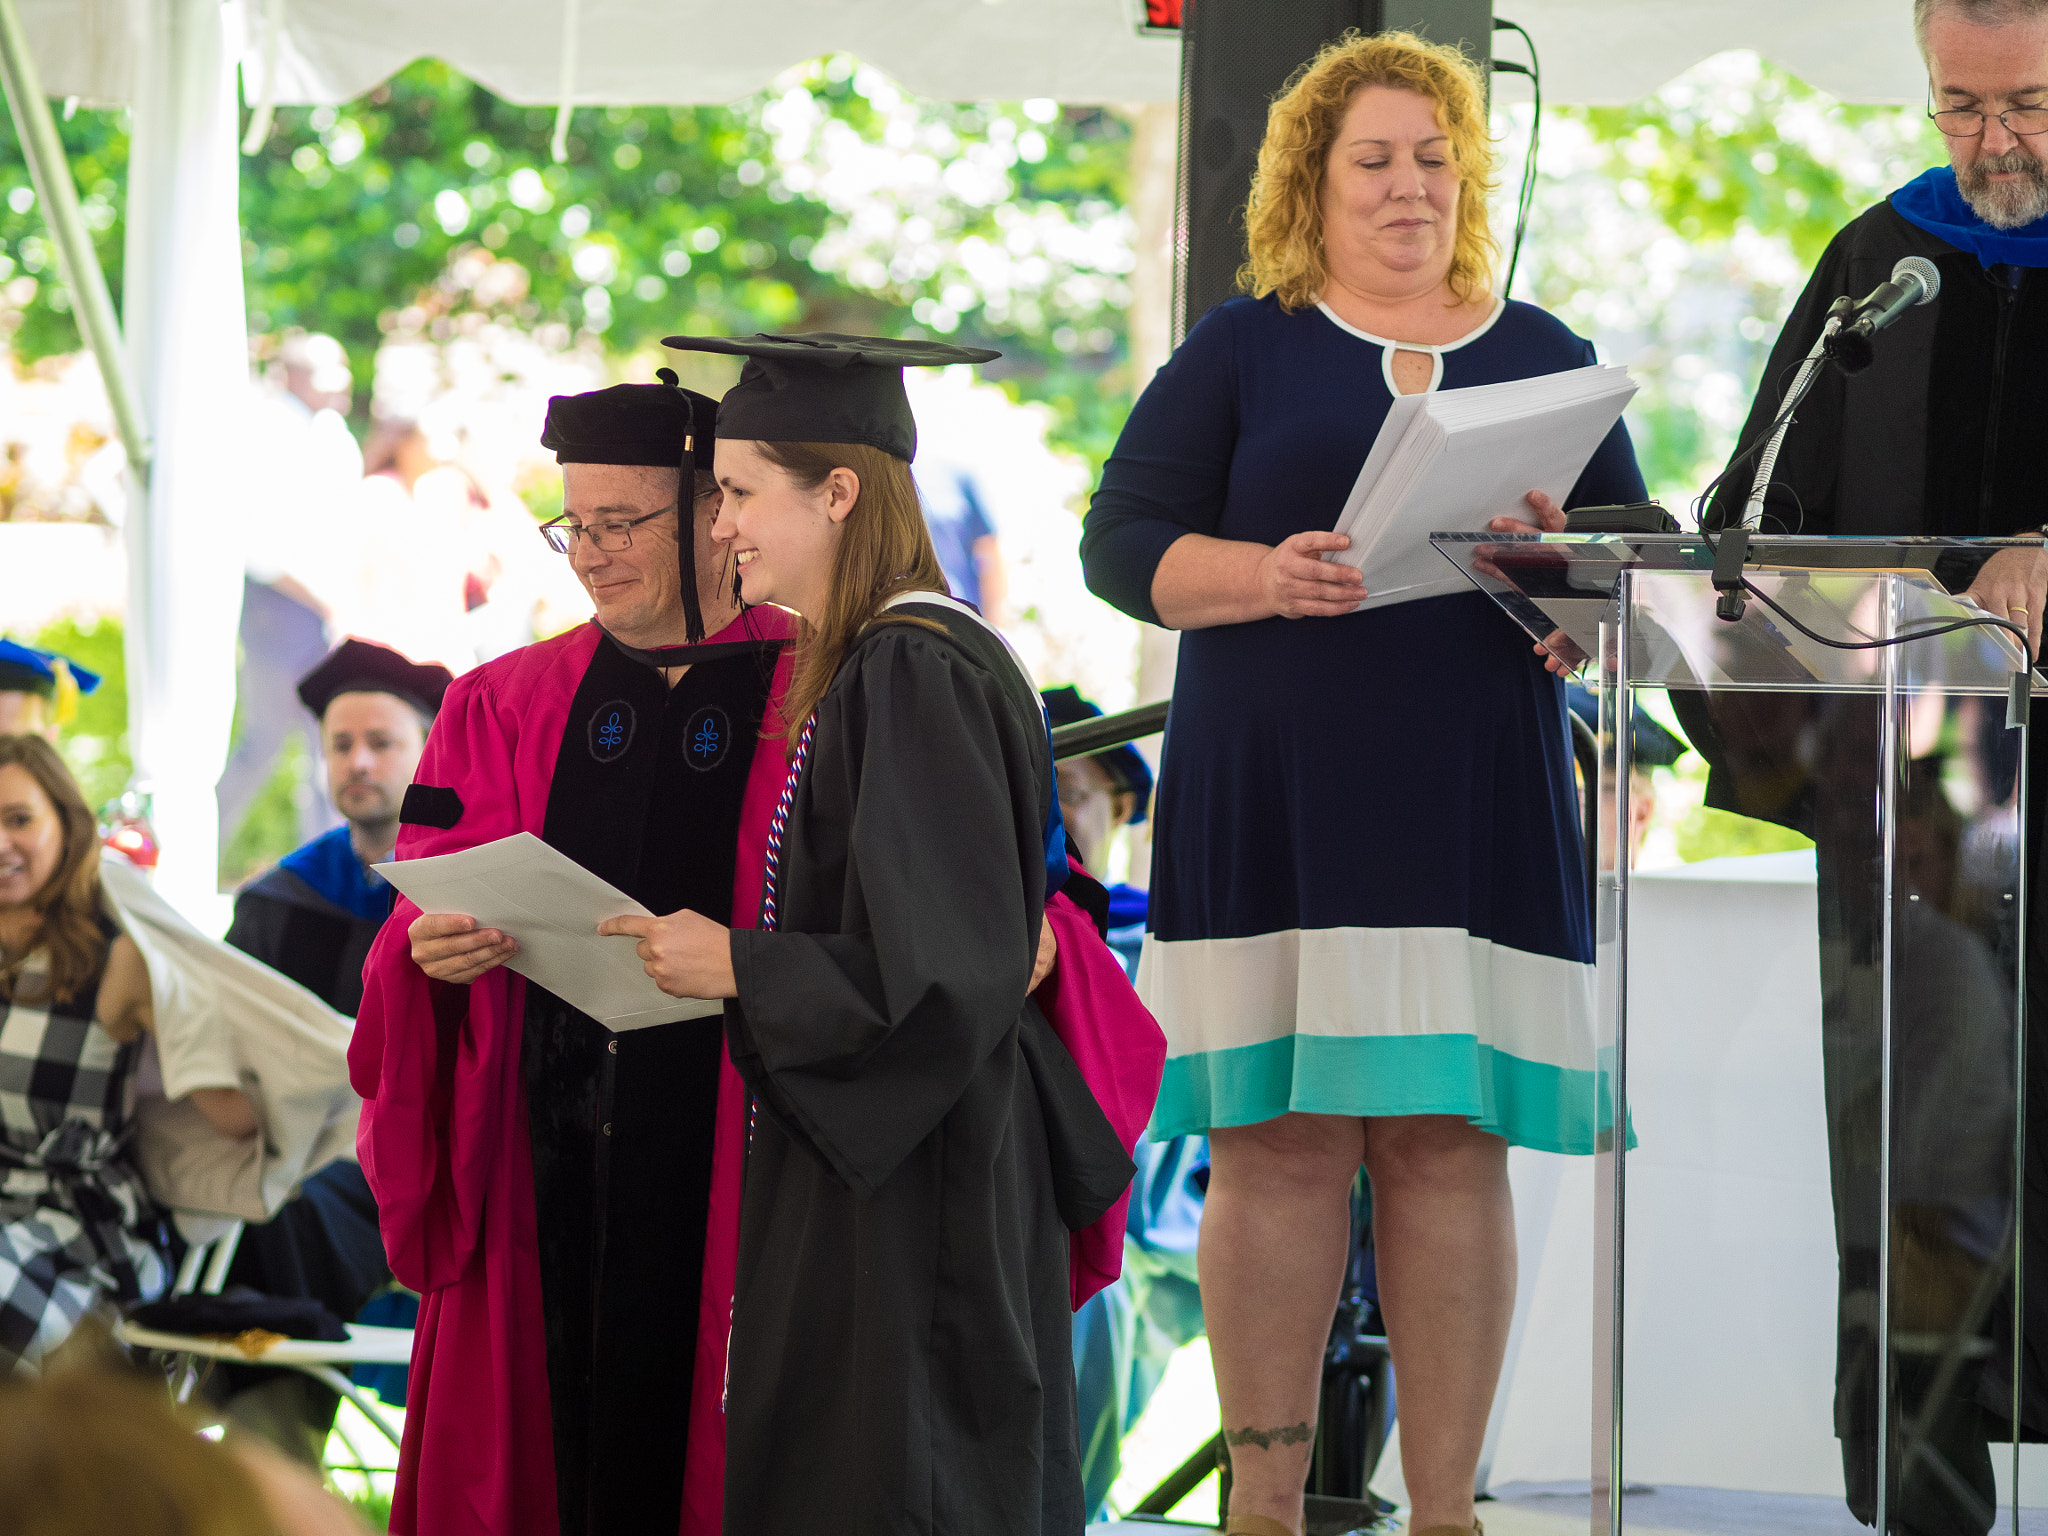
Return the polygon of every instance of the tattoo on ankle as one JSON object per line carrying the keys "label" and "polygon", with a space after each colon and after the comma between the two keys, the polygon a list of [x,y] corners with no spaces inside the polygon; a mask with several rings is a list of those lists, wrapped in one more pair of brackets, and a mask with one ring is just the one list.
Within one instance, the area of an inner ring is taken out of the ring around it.
{"label": "tattoo on ankle", "polygon": [[1306,1420],[1295,1425],[1268,1429],[1247,1428],[1224,1431],[1226,1445],[1233,1448],[1250,1445],[1266,1450],[1276,1444],[1284,1446],[1308,1443],[1313,1434],[1313,1425]]}

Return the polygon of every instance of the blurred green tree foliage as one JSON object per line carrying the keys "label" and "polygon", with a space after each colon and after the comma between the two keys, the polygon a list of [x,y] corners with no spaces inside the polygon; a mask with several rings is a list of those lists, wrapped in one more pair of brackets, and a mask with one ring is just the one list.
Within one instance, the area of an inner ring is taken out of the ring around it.
{"label": "blurred green tree foliage", "polygon": [[[57,277],[57,257],[35,197],[11,115],[0,111],[0,338],[21,361],[75,351],[81,345],[68,293]],[[57,124],[79,194],[83,216],[92,233],[109,284],[118,299],[123,258],[122,221],[128,142],[123,113],[80,110],[65,114]]]}
{"label": "blurred green tree foliage", "polygon": [[[1126,197],[1126,125],[1100,109],[907,101],[878,73],[836,56],[784,77],[780,87],[727,107],[585,108],[574,113],[563,165],[550,159],[551,110],[512,106],[440,63],[421,60],[345,107],[280,108],[265,146],[242,164],[245,275],[252,333],[297,326],[337,335],[358,369],[358,413],[367,407],[367,365],[379,341],[433,287],[462,248],[480,245],[526,270],[519,319],[596,335],[615,357],[651,350],[665,333],[813,329],[939,334],[1005,351],[991,373],[1023,397],[1051,402],[1064,438],[1099,457],[1122,420],[1126,239],[1115,239]],[[10,349],[23,361],[80,345],[10,122],[0,118],[0,325],[11,325]],[[78,111],[59,126],[118,300],[127,141],[121,113]]]}
{"label": "blurred green tree foliage", "polygon": [[80,699],[77,717],[61,729],[60,746],[88,802],[97,811],[124,792],[132,769],[129,754],[123,627],[117,620],[105,619],[90,623],[65,618],[42,629],[29,643],[61,654],[102,676],[99,688]]}
{"label": "blurred green tree foliage", "polygon": [[1559,116],[1579,119],[1609,151],[1608,173],[1625,188],[1638,187],[1647,208],[1675,234],[1692,243],[1726,243],[1745,229],[1787,241],[1800,267],[1811,267],[1836,232],[1906,174],[1946,160],[1939,133],[1917,112],[1895,107],[1844,105],[1766,61],[1741,87],[1706,90],[1682,85],[1628,106],[1561,108]]}

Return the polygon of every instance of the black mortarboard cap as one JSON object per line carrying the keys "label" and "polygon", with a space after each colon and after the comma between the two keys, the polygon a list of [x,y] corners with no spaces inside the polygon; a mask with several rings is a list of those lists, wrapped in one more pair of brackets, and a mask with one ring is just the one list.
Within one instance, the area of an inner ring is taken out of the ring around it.
{"label": "black mortarboard cap", "polygon": [[454,675],[444,665],[415,663],[393,648],[355,638],[348,638],[300,680],[296,688],[302,703],[318,718],[337,695],[353,692],[380,692],[397,696],[430,716],[437,712]]}
{"label": "black mortarboard cap", "polygon": [[665,368],[658,371],[659,384],[623,384],[579,395],[551,397],[541,440],[542,446],[555,451],[559,463],[590,463],[679,468],[678,549],[686,638],[691,645],[703,641],[705,634],[698,595],[695,556],[694,472],[711,470],[718,404],[706,396],[680,387],[675,372]]}
{"label": "black mortarboard cap", "polygon": [[1002,355],[995,351],[931,342],[824,333],[776,336],[765,334],[742,338],[677,336],[664,338],[665,347],[735,355],[747,359],[738,382],[720,401],[720,433],[729,440],[862,443],[909,461],[914,457],[917,427],[901,380],[903,367],[985,363]]}
{"label": "black mortarboard cap", "polygon": [[[708,439],[714,432],[718,405],[708,397],[664,382],[656,384],[623,384],[582,394],[550,398],[540,445],[555,452],[559,463],[595,463],[656,467],[680,467],[694,447],[692,440],[699,431]],[[708,470],[711,462],[707,451],[699,461]]]}

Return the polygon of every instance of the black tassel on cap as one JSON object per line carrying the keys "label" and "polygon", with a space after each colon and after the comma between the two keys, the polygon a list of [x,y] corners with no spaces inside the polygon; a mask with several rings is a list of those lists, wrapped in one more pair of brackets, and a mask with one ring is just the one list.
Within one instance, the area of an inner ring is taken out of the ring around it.
{"label": "black tassel on cap", "polygon": [[704,641],[706,634],[698,592],[695,541],[696,530],[695,497],[698,424],[695,398],[691,393],[680,389],[678,376],[674,370],[665,367],[657,370],[657,379],[665,386],[678,390],[689,418],[680,464],[678,539],[681,598],[684,612],[687,644],[695,645]]}

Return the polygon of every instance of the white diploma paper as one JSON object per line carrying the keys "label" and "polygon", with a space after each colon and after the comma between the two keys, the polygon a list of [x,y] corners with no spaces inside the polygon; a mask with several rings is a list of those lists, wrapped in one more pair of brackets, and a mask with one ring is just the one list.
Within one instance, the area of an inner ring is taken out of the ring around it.
{"label": "white diploma paper", "polygon": [[611,916],[654,915],[637,902],[530,833],[521,833],[457,853],[376,864],[377,872],[428,914],[459,914],[474,917],[480,928],[496,928],[518,941],[520,948],[506,965],[616,1032],[722,1013],[722,1001],[670,998],[646,975],[631,936],[599,937],[596,926]]}

